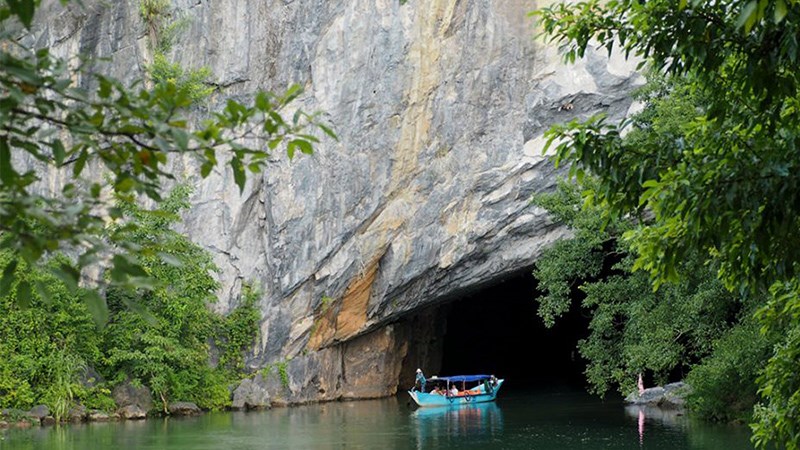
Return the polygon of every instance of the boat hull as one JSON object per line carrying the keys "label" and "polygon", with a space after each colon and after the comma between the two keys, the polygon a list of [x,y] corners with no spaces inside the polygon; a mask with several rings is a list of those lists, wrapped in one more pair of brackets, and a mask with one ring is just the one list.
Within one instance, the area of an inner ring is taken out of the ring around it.
{"label": "boat hull", "polygon": [[426,393],[414,390],[408,391],[409,394],[418,406],[441,406],[460,405],[490,402],[495,400],[504,380],[500,379],[497,384],[491,392],[486,392],[482,383],[470,390],[477,391],[477,394],[451,395],[442,395],[430,393]]}

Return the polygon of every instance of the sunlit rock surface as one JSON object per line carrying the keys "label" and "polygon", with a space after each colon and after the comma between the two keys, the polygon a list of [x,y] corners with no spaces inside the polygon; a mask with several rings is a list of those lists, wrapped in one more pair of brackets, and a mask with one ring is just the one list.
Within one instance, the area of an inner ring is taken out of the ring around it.
{"label": "sunlit rock surface", "polygon": [[[566,233],[528,202],[532,193],[553,189],[558,174],[542,154],[544,131],[552,124],[603,112],[619,118],[630,108],[629,91],[642,80],[621,57],[608,60],[604,50],[573,66],[562,65],[556,50],[536,40],[533,20],[527,15],[537,2],[477,0],[325,0],[173,0],[174,7],[190,21],[169,56],[187,68],[210,67],[218,91],[210,101],[212,107],[230,97],[246,99],[259,89],[279,91],[294,82],[306,88],[296,107],[326,113],[340,139],[320,144],[314,157],[276,158],[264,175],[251,178],[243,195],[239,194],[230,172],[219,170],[203,181],[190,157],[175,162],[175,171],[196,187],[192,210],[186,214],[185,232],[214,254],[222,287],[216,308],[224,313],[235,305],[242,283],[250,280],[264,287],[260,336],[247,364],[254,369],[288,361],[289,382],[275,387],[272,402],[379,396],[393,393],[400,376],[422,363],[435,363],[436,353],[424,354],[406,341],[413,333],[398,321],[533,264],[542,249]],[[35,31],[36,41],[62,55],[79,54],[113,58],[113,62],[98,62],[98,69],[126,79],[139,75],[152,58],[136,0],[109,2],[85,1],[85,8],[45,0]],[[437,325],[428,325],[431,338]]]}

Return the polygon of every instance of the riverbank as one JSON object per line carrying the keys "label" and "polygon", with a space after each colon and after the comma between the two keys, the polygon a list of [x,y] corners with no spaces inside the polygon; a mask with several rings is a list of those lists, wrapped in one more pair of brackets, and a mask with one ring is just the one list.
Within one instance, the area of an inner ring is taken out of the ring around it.
{"label": "riverbank", "polygon": [[96,409],[88,409],[82,405],[78,405],[72,408],[63,416],[54,412],[46,405],[37,405],[29,410],[7,409],[0,410],[0,428],[14,428],[25,429],[37,426],[50,426],[58,424],[77,424],[89,422],[104,422],[134,420],[143,420],[149,418],[162,418],[167,416],[180,417],[201,415],[205,412],[192,402],[176,402],[170,404],[166,413],[162,412],[148,414],[139,407],[131,405],[121,408],[113,412],[104,411]]}
{"label": "riverbank", "polygon": [[[73,405],[69,410],[55,411],[45,404],[37,405],[28,410],[14,409],[9,408],[0,410],[0,428],[30,428],[36,426],[46,426],[71,423],[125,421],[134,421],[152,418],[197,416],[211,410],[201,408],[193,402],[185,401],[170,402],[158,409],[151,392],[146,386],[139,386],[128,382],[115,387],[111,393],[115,407],[109,410],[90,408],[80,404]],[[269,395],[249,378],[242,381],[235,390],[231,391],[231,405],[228,410],[244,410],[267,409],[271,407]]]}

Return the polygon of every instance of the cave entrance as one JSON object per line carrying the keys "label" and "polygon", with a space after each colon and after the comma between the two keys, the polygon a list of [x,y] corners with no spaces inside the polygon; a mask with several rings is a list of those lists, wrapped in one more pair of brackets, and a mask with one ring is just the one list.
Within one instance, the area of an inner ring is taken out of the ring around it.
{"label": "cave entrance", "polygon": [[557,387],[583,388],[585,384],[583,372],[586,363],[579,357],[576,348],[577,341],[586,336],[589,319],[581,314],[580,307],[576,305],[551,328],[546,328],[536,312],[537,304],[534,299],[538,294],[536,288],[537,282],[529,269],[495,285],[480,290],[445,306],[446,326],[442,347],[441,374],[446,375],[488,373],[507,379],[506,389],[533,389]]}

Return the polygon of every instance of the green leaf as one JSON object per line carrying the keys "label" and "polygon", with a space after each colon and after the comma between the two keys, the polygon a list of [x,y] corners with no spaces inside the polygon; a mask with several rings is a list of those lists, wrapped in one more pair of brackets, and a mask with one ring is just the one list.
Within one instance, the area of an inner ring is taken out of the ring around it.
{"label": "green leaf", "polygon": [[267,93],[261,91],[256,94],[255,103],[256,107],[261,111],[266,111],[272,108],[271,107]]}
{"label": "green leaf", "polygon": [[61,140],[57,139],[52,142],[51,146],[53,151],[53,155],[55,162],[58,166],[62,165],[65,158],[66,154],[65,148]]}
{"label": "green leaf", "polygon": [[16,177],[16,173],[12,167],[10,150],[6,139],[2,138],[0,141],[0,180],[3,184],[12,185]]}
{"label": "green leaf", "polygon": [[88,159],[88,153],[85,148],[82,148],[78,157],[75,161],[75,164],[73,168],[73,177],[79,177],[83,170],[85,166]]}
{"label": "green leaf", "polygon": [[17,303],[21,308],[26,309],[30,307],[32,301],[31,288],[30,284],[27,280],[23,280],[18,283],[16,290],[16,297]]}
{"label": "green leaf", "polygon": [[293,159],[295,152],[296,143],[294,141],[290,141],[287,146],[287,154],[289,158],[289,159]]}
{"label": "green leaf", "polygon": [[338,140],[338,138],[334,131],[330,128],[322,124],[318,124],[317,126],[326,134],[332,138],[336,140]]}
{"label": "green leaf", "polygon": [[98,93],[99,98],[105,99],[109,97],[112,91],[112,87],[108,79],[99,75],[97,78],[99,82],[99,86]]}
{"label": "green leaf", "polygon": [[0,278],[0,298],[4,297],[10,292],[12,283],[14,279],[15,270],[18,264],[18,260],[14,259],[5,267],[3,271],[2,278]]}
{"label": "green leaf", "polygon": [[736,25],[737,28],[742,28],[744,26],[745,32],[749,32],[752,26],[754,25],[757,18],[756,16],[758,5],[758,0],[752,0],[746,4],[742,10],[737,20]]}
{"label": "green leaf", "polygon": [[138,302],[132,301],[128,297],[123,297],[122,300],[124,304],[128,309],[132,311],[138,315],[146,322],[151,326],[157,326],[158,320],[153,313],[144,306]]}
{"label": "green leaf", "polygon": [[298,84],[292,84],[288,89],[284,97],[284,103],[287,104],[299,96],[302,92],[302,87]]}
{"label": "green leaf", "polygon": [[174,267],[181,267],[185,264],[178,258],[170,254],[163,252],[159,252],[158,255],[161,260],[165,263]]}
{"label": "green leaf", "polygon": [[784,0],[776,0],[775,6],[774,17],[774,22],[777,24],[781,22],[784,19],[788,12],[787,6]]}
{"label": "green leaf", "polygon": [[305,140],[299,139],[295,139],[289,142],[290,147],[293,145],[299,148],[302,153],[307,154],[313,154],[313,148],[312,144]]}
{"label": "green leaf", "polygon": [[201,176],[202,178],[206,178],[211,172],[213,168],[213,164],[209,162],[204,162],[201,166]]}
{"label": "green leaf", "polygon": [[176,144],[181,151],[186,151],[188,148],[189,139],[189,135],[184,130],[178,129],[173,129],[172,133]]}
{"label": "green leaf", "polygon": [[139,263],[129,256],[117,254],[112,259],[113,267],[110,274],[113,281],[124,283],[128,281],[130,277],[148,277],[147,272],[143,269]]}
{"label": "green leaf", "polygon": [[126,176],[116,182],[114,188],[115,191],[125,193],[130,192],[136,185],[136,181],[132,178]]}
{"label": "green leaf", "polygon": [[319,143],[320,141],[317,137],[312,135],[306,134],[298,134],[297,137],[298,138],[308,141],[310,143]]}
{"label": "green leaf", "polygon": [[109,313],[108,306],[106,300],[99,295],[95,290],[85,290],[82,296],[83,300],[87,307],[98,329],[104,328],[108,321]]}
{"label": "green leaf", "polygon": [[61,280],[70,292],[73,293],[78,289],[78,285],[80,274],[75,268],[70,265],[65,263],[61,263],[56,267],[51,267],[50,270],[57,278]]}
{"label": "green leaf", "polygon": [[10,12],[18,17],[20,21],[26,28],[30,28],[34,14],[36,5],[34,0],[6,0],[6,1],[10,8]]}
{"label": "green leaf", "polygon": [[243,192],[246,180],[246,176],[245,171],[243,165],[241,161],[238,157],[234,157],[231,161],[230,165],[232,169],[234,177],[234,181],[239,188],[240,193]]}
{"label": "green leaf", "polygon": [[52,296],[50,291],[45,283],[41,280],[34,280],[34,286],[36,291],[40,298],[44,303],[49,304],[52,302]]}

